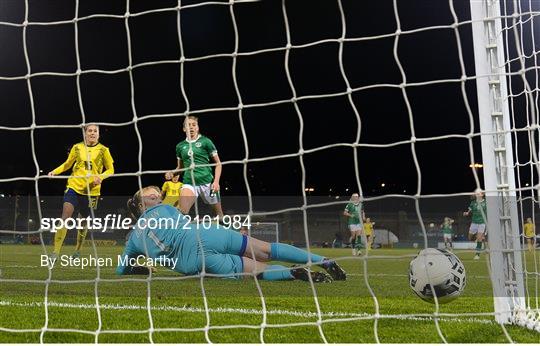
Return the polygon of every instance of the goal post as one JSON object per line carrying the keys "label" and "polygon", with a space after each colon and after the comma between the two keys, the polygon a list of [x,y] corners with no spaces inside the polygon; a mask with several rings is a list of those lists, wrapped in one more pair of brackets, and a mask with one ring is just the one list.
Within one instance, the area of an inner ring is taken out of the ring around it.
{"label": "goal post", "polygon": [[252,237],[272,243],[273,242],[280,242],[279,230],[280,231],[278,222],[252,222],[250,226],[250,234]]}
{"label": "goal post", "polygon": [[487,203],[487,220],[490,274],[493,290],[495,319],[499,324],[514,323],[527,326],[535,324],[522,320],[530,315],[526,311],[523,263],[521,258],[520,225],[518,217],[514,163],[511,134],[512,130],[508,100],[507,77],[507,66],[502,32],[500,0],[470,0],[478,106],[483,164],[483,172]]}

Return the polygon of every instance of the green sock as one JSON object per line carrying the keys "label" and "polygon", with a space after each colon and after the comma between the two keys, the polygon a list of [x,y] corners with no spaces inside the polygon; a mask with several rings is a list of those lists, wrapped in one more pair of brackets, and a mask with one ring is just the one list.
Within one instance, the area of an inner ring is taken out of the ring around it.
{"label": "green sock", "polygon": [[480,252],[482,249],[482,243],[481,241],[477,241],[476,246],[476,254],[480,254]]}

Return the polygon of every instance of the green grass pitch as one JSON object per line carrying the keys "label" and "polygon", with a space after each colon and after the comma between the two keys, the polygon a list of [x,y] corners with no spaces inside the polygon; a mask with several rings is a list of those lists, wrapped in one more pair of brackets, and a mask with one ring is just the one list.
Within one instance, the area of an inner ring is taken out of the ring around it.
{"label": "green grass pitch", "polygon": [[[383,249],[371,250],[367,261],[350,257],[350,249],[313,249],[328,257],[349,257],[339,261],[349,275],[348,281],[314,285],[323,323],[317,326],[318,314],[313,292],[309,283],[296,281],[278,282],[259,282],[264,298],[264,302],[252,277],[241,280],[206,278],[202,281],[206,298],[205,302],[200,278],[185,278],[166,269],[158,269],[149,285],[145,276],[115,276],[113,267],[102,267],[99,274],[101,281],[96,281],[97,271],[95,267],[85,269],[57,267],[53,270],[48,284],[49,271],[40,265],[41,246],[23,245],[0,245],[0,342],[35,343],[42,337],[44,342],[94,342],[109,343],[165,342],[170,343],[203,342],[258,343],[262,340],[271,343],[320,343],[325,341],[333,343],[372,343],[378,341],[385,343],[442,343],[433,317],[435,306],[419,299],[410,290],[407,280],[408,266],[417,249]],[[448,342],[473,343],[488,343],[509,342],[503,330],[489,314],[494,310],[485,256],[479,261],[472,261],[473,253],[456,251],[467,269],[468,284],[462,296],[449,304],[440,306],[441,317],[438,322],[442,334]],[[513,341],[521,343],[539,343],[540,333],[514,326],[507,326],[507,332]],[[116,257],[123,249],[118,246],[97,246],[99,257]],[[534,302],[537,293],[538,275],[528,277],[529,291]],[[380,318],[375,319],[376,305],[367,286],[364,272],[378,304]],[[534,268],[533,255],[528,253],[528,268]],[[87,256],[94,251],[87,246],[81,255]],[[73,247],[65,246],[62,253],[71,254]],[[456,316],[444,316],[444,314],[460,314]],[[48,305],[46,317],[45,296]],[[267,313],[264,321],[263,308]],[[267,327],[261,329],[263,321]]]}

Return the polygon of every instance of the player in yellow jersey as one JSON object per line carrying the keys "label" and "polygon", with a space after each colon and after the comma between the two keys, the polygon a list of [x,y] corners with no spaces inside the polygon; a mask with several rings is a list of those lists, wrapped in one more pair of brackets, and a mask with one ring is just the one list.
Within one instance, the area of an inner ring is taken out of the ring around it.
{"label": "player in yellow jersey", "polygon": [[161,192],[162,190],[162,196],[163,202],[161,203],[177,206],[179,201],[180,191],[183,184],[178,181],[180,176],[176,175],[177,176],[173,176],[171,180],[165,182],[162,187]]}
{"label": "player in yellow jersey", "polygon": [[524,225],[524,235],[527,240],[528,245],[528,249],[529,251],[533,251],[536,244],[535,224],[533,222],[531,218],[527,218],[526,222]]}
{"label": "player in yellow jersey", "polygon": [[368,250],[372,249],[373,235],[373,228],[376,222],[372,222],[370,218],[366,218],[364,224],[363,223],[364,232],[366,237],[367,243],[366,249]]}
{"label": "player in yellow jersey", "polygon": [[[78,213],[84,218],[91,216],[91,209],[96,210],[101,190],[102,181],[114,173],[113,159],[108,148],[99,142],[99,125],[90,124],[84,127],[84,141],[74,144],[69,153],[67,160],[48,174],[50,176],[56,176],[72,168],[72,173],[68,180],[63,200],[62,219],[65,220]],[[58,257],[67,232],[67,228],[63,227],[56,231],[54,239],[54,250],[50,260],[53,262]],[[80,250],[87,233],[87,228],[78,231],[76,250],[72,257],[76,257],[80,256]]]}

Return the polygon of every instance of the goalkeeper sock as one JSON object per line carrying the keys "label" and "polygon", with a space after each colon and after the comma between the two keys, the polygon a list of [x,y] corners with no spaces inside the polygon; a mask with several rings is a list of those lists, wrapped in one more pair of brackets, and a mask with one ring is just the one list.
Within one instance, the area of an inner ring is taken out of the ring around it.
{"label": "goalkeeper sock", "polygon": [[88,231],[86,228],[81,229],[83,230],[78,230],[77,238],[77,242],[76,246],[75,251],[80,251],[80,250],[85,239]]}
{"label": "goalkeeper sock", "polygon": [[258,277],[263,280],[274,281],[290,280],[295,279],[291,273],[290,268],[280,265],[268,265],[263,273],[259,274]]}
{"label": "goalkeeper sock", "polygon": [[60,251],[67,233],[67,230],[64,226],[56,231],[54,238],[54,253],[58,255],[60,254]]}
{"label": "goalkeeper sock", "polygon": [[282,261],[286,262],[299,263],[303,264],[308,262],[308,261],[310,255],[312,262],[322,262],[324,259],[324,257],[313,253],[309,253],[306,251],[287,244],[277,243],[271,243],[271,251],[270,255],[272,260]]}

